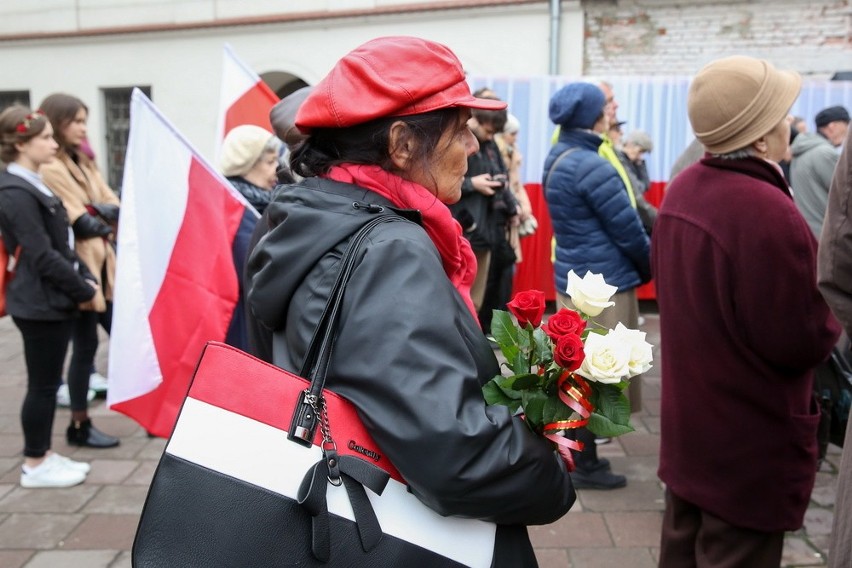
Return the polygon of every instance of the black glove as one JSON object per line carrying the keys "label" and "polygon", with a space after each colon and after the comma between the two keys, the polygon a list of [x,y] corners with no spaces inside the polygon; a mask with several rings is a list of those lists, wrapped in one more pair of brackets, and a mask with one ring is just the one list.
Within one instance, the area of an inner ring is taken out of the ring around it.
{"label": "black glove", "polygon": [[465,233],[476,228],[476,224],[475,220],[470,212],[466,209],[462,209],[457,211],[455,215],[457,220]]}
{"label": "black glove", "polygon": [[97,218],[87,213],[81,216],[73,223],[72,227],[75,237],[79,239],[86,239],[98,237],[107,237],[112,231],[111,227],[104,223]]}
{"label": "black glove", "polygon": [[117,223],[119,215],[119,206],[117,205],[101,203],[94,203],[90,205],[96,212],[98,216],[102,218],[106,223],[111,224]]}

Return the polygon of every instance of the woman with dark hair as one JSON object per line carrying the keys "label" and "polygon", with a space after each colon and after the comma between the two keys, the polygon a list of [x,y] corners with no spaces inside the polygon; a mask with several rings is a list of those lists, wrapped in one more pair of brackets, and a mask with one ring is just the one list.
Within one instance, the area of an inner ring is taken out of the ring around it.
{"label": "woman with dark hair", "polygon": [[474,254],[446,205],[458,201],[469,155],[478,146],[467,124],[472,108],[502,109],[503,102],[472,97],[459,60],[443,45],[411,37],[389,37],[372,40],[343,57],[302,103],[295,124],[307,137],[293,153],[290,166],[305,181],[278,189],[266,212],[269,231],[252,253],[247,270],[248,303],[255,318],[273,333],[272,363],[298,372],[338,271],[341,255],[354,233],[379,214],[393,216],[399,221],[375,226],[359,252],[345,292],[326,386],[353,402],[371,435],[401,474],[413,494],[441,515],[482,519],[497,523],[493,566],[523,567],[537,565],[525,525],[551,523],[566,513],[576,498],[569,476],[547,441],[538,437],[504,407],[487,407],[480,387],[501,371],[489,344],[478,325],[470,291],[476,270]]}
{"label": "woman with dark hair", "polygon": [[0,161],[9,164],[0,174],[0,232],[10,257],[17,255],[15,275],[6,288],[7,311],[22,334],[27,372],[27,390],[21,411],[21,422],[24,435],[24,460],[20,484],[26,488],[67,487],[83,482],[90,468],[87,463],[73,461],[51,451],[51,436],[56,404],[56,392],[79,304],[91,301],[98,287],[94,277],[73,251],[73,238],[62,202],[44,182],[39,173],[40,168],[53,160],[57,150],[51,125],[44,115],[16,104],[0,113]]}
{"label": "woman with dark hair", "polygon": [[114,232],[118,217],[119,199],[104,181],[94,161],[81,151],[81,146],[86,139],[88,108],[81,100],[73,96],[59,93],[48,96],[42,103],[40,108],[51,122],[59,149],[56,160],[44,167],[42,173],[46,182],[63,201],[74,231],[76,252],[95,277],[100,287],[91,303],[83,307],[81,315],[75,322],[72,338],[72,353],[67,379],[71,410],[71,422],[66,432],[68,444],[98,448],[107,448],[119,445],[119,439],[104,433],[93,426],[88,414],[88,394],[98,343],[97,328],[99,324],[109,333],[111,322],[111,303],[115,269]]}

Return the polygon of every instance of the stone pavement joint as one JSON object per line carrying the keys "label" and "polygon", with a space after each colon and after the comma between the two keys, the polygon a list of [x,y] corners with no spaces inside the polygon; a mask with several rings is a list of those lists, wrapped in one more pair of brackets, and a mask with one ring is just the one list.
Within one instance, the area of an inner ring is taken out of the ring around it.
{"label": "stone pavement joint", "polygon": [[[104,450],[69,447],[63,436],[71,415],[67,409],[58,409],[54,427],[53,449],[65,455],[92,463],[92,471],[84,485],[66,489],[29,490],[19,487],[22,441],[19,414],[26,383],[20,336],[9,317],[0,319],[0,449],[0,567],[9,568],[129,568],[132,542],[149,483],[165,446],[165,440],[148,438],[145,431],[128,418],[107,409],[102,399],[94,402],[90,412],[99,428],[122,438],[121,447]],[[579,490],[576,506],[564,517],[551,525],[530,527],[529,531],[541,568],[651,568],[657,565],[664,490],[656,475],[659,447],[660,350],[658,317],[652,306],[642,305],[648,341],[654,344],[655,367],[643,376],[643,410],[632,417],[636,431],[598,447],[600,455],[611,460],[614,471],[628,475],[628,487],[612,491]],[[818,476],[803,528],[786,536],[782,568],[824,566],[830,536],[840,449],[830,445],[829,455]],[[107,369],[108,338],[102,334],[97,365],[103,374]]]}

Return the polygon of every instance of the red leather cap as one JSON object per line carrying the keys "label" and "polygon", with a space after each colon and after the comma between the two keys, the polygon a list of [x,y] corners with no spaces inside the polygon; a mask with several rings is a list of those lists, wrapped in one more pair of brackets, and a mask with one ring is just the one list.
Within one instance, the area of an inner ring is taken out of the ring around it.
{"label": "red leather cap", "polygon": [[452,51],[442,44],[415,37],[394,36],[374,39],[358,47],[343,57],[302,103],[294,121],[301,132],[307,134],[314,128],[343,128],[390,116],[408,116],[451,107],[465,107],[500,111],[508,106],[505,102],[489,99],[478,99],[471,94],[461,63]]}

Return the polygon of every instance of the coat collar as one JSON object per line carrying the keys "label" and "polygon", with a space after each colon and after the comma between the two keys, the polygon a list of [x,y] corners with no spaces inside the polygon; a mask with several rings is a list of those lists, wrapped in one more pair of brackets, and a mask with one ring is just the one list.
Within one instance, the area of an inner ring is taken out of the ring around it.
{"label": "coat collar", "polygon": [[731,160],[714,157],[706,155],[700,160],[703,165],[713,168],[727,170],[737,172],[773,185],[777,187],[785,193],[788,197],[792,198],[790,188],[780,168],[771,162],[759,158],[751,157]]}
{"label": "coat collar", "polygon": [[[387,208],[404,218],[422,226],[422,216],[419,210],[398,208],[391,201],[376,193],[356,185],[340,182],[325,178],[313,177],[305,179],[297,185],[310,189],[318,190],[348,199],[355,199],[358,204],[362,203],[366,206],[375,205]],[[285,191],[287,186],[279,186]]]}
{"label": "coat collar", "polygon": [[587,149],[596,152],[603,142],[603,138],[598,134],[590,130],[578,129],[561,130],[558,141],[572,147],[578,147]]}

